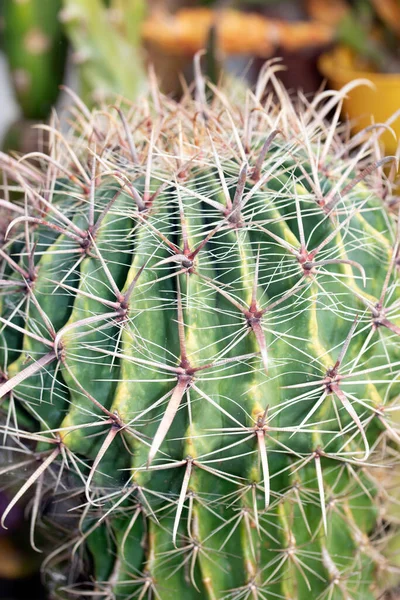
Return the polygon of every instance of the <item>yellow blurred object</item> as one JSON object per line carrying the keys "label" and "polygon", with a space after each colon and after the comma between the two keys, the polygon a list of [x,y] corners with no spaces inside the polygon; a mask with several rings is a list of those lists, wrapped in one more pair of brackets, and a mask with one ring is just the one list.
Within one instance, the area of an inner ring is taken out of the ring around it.
{"label": "yellow blurred object", "polygon": [[[352,120],[352,127],[356,132],[373,123],[384,123],[400,109],[400,74],[390,74],[378,73],[361,70],[356,67],[354,54],[348,49],[340,46],[331,52],[321,56],[319,60],[319,67],[322,74],[327,78],[334,89],[338,90],[354,79],[368,79],[374,87],[359,86],[351,90],[343,100],[343,113]],[[385,131],[379,138],[384,145],[387,154],[395,153],[400,139],[400,114],[390,125],[397,137],[397,141],[389,131]]]}
{"label": "yellow blurred object", "polygon": [[280,47],[292,50],[309,47],[325,45],[333,39],[333,28],[325,24],[313,21],[307,22],[290,22],[268,19],[261,15],[233,10],[213,10],[205,8],[181,9],[175,15],[155,13],[143,24],[142,35],[144,42],[155,44],[164,51],[172,54],[192,56],[199,50],[204,49],[211,26],[215,26],[218,34],[218,45],[221,50],[228,55],[239,54],[254,54],[258,56],[269,57],[273,53],[274,49]]}
{"label": "yellow blurred object", "polygon": [[308,15],[313,19],[331,26],[336,25],[350,12],[351,8],[349,3],[345,0],[307,0],[306,5]]}
{"label": "yellow blurred object", "polygon": [[385,22],[388,27],[395,32],[397,36],[400,36],[400,3],[396,0],[372,0],[374,6],[376,11],[381,19]]}
{"label": "yellow blurred object", "polygon": [[18,550],[9,537],[3,536],[5,537],[0,537],[0,578],[9,579],[15,579],[29,575],[37,568],[37,561],[28,560],[26,554]]}

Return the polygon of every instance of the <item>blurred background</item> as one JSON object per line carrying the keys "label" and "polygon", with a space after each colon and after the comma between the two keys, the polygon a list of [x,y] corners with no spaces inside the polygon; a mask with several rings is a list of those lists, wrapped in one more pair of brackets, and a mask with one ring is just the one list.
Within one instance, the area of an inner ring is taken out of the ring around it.
{"label": "blurred background", "polygon": [[[55,105],[60,112],[72,93],[78,93],[87,105],[111,101],[119,94],[133,100],[145,90],[149,79],[157,78],[162,92],[177,98],[193,79],[193,58],[198,51],[206,49],[202,65],[204,73],[217,84],[222,77],[235,77],[253,85],[265,61],[279,56],[284,68],[278,75],[292,93],[300,91],[310,97],[324,86],[339,89],[355,78],[368,78],[375,87],[354,89],[345,100],[342,117],[350,119],[352,130],[356,131],[374,122],[387,122],[393,130],[384,132],[380,139],[387,153],[398,152],[396,136],[400,133],[400,0],[43,0],[0,0],[0,150],[17,154],[46,149],[46,136],[32,125],[47,122]],[[26,505],[14,509],[7,531],[0,529],[0,600],[44,600],[46,596],[40,585],[40,556],[31,550],[24,514],[29,507],[29,497]],[[0,514],[12,492],[11,483],[3,478],[7,470],[7,457],[2,457],[0,449]]]}

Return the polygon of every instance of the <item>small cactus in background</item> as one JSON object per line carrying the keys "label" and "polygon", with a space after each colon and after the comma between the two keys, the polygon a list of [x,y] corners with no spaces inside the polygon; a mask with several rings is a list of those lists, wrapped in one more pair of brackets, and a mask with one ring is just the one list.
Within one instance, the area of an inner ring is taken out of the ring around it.
{"label": "small cactus in background", "polygon": [[4,29],[4,40],[3,45],[9,64],[11,77],[24,118],[38,120],[43,120],[47,118],[58,97],[59,87],[63,80],[66,51],[66,43],[58,16],[61,5],[61,0],[27,0],[23,2],[16,0],[6,0],[3,7]]}
{"label": "small cactus in background", "polygon": [[72,57],[73,62],[77,65],[82,88],[80,92],[90,103],[112,97],[119,94],[133,100],[141,89],[144,82],[143,59],[141,52],[140,30],[147,4],[142,0],[112,0],[106,3],[102,0],[63,0],[63,9],[59,14],[74,51]]}
{"label": "small cactus in background", "polygon": [[2,48],[5,53],[16,98],[21,113],[17,121],[10,125],[1,143],[3,150],[24,153],[38,149],[45,150],[47,143],[46,135],[31,126],[37,123],[47,121],[52,108],[58,99],[59,87],[63,82],[67,53],[67,43],[58,16],[61,6],[61,0],[27,0],[23,2],[16,0],[6,0],[3,4],[3,41]]}
{"label": "small cactus in background", "polygon": [[[17,163],[3,154],[0,165],[22,192],[2,250],[1,300],[2,442],[16,458],[4,470],[15,491],[1,519],[4,527],[15,504],[31,496],[31,543],[41,551],[47,544],[37,534],[43,530],[49,538],[43,568],[53,598],[76,597],[207,600],[273,599],[372,600],[399,579],[399,535],[388,472],[397,466],[399,449],[400,301],[398,277],[399,226],[396,214],[388,210],[394,169],[386,177],[378,151],[379,125],[349,141],[339,133],[338,123],[342,94],[324,92],[310,103],[300,96],[294,106],[276,78],[274,63],[263,71],[254,93],[213,87],[212,101],[206,102],[206,84],[197,68],[195,101],[187,92],[179,104],[166,98],[153,85],[149,97],[90,112],[79,98],[71,109],[75,129],[63,137],[54,122],[49,128],[50,156],[34,154]],[[335,116],[329,126],[324,119],[332,110]]]}

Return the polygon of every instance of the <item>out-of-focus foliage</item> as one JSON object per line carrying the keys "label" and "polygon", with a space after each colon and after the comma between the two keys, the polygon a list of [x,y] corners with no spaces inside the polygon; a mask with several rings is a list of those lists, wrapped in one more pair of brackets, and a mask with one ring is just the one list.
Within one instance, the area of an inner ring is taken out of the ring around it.
{"label": "out-of-focus foliage", "polygon": [[111,95],[121,94],[128,98],[134,99],[143,81],[143,57],[141,51],[141,26],[147,3],[143,0],[109,0],[105,2],[101,0],[63,0],[63,9],[60,15],[73,48],[73,61],[77,64],[83,88],[81,92],[87,97],[98,100]]}
{"label": "out-of-focus foliage", "polygon": [[358,55],[360,63],[363,67],[383,72],[400,72],[400,0],[355,0],[352,6],[339,24],[337,36],[339,41],[352,49]]}
{"label": "out-of-focus foliage", "polygon": [[9,65],[11,77],[17,98],[25,118],[32,119],[41,119],[46,118],[59,93],[59,86],[63,81],[66,52],[66,43],[62,26],[58,19],[59,11],[61,7],[61,0],[29,0],[22,2],[15,0],[5,0],[2,7],[4,24],[3,48],[6,54]]}

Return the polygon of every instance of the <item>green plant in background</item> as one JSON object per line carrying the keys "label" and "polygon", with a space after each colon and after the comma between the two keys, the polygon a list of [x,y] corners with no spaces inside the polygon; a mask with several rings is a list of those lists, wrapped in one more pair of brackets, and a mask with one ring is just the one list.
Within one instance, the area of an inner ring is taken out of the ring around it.
{"label": "green plant in background", "polygon": [[348,8],[348,12],[338,25],[337,37],[338,41],[352,49],[360,59],[366,61],[373,70],[396,73],[400,72],[400,3],[396,0],[355,0]]}
{"label": "green plant in background", "polygon": [[59,96],[59,87],[63,82],[67,56],[67,42],[58,18],[62,0],[5,0],[1,6],[2,49],[7,61],[11,80],[20,113],[16,121],[11,123],[0,141],[2,150],[24,153],[34,149],[46,150],[47,136],[33,126],[48,119],[51,111]]}
{"label": "green plant in background", "polygon": [[143,60],[140,49],[140,29],[146,10],[146,3],[142,0],[111,0],[106,3],[101,0],[64,0],[61,17],[74,50],[73,60],[78,65],[82,86],[82,93],[90,101],[103,99],[117,94],[121,94],[133,100],[143,85]]}
{"label": "green plant in background", "polygon": [[9,64],[10,72],[18,102],[25,119],[42,120],[47,118],[58,97],[59,87],[63,80],[66,51],[66,41],[64,37],[61,24],[58,19],[58,14],[61,7],[61,0],[27,0],[23,2],[15,0],[6,0],[3,7],[4,29],[3,47]]}
{"label": "green plant in background", "polygon": [[22,2],[15,0],[5,0],[2,11],[4,37],[3,44],[17,101],[22,113],[22,118],[11,126],[3,143],[4,148],[22,151],[26,147],[39,145],[31,125],[35,122],[48,120],[51,110],[59,96],[60,86],[63,82],[67,56],[67,38],[73,48],[72,62],[77,64],[79,93],[90,103],[119,93],[133,100],[143,85],[143,58],[140,52],[140,29],[145,13],[146,4],[141,0],[113,0],[107,3],[100,0],[30,0]]}
{"label": "green plant in background", "polygon": [[[51,128],[51,156],[34,154],[35,167],[27,156],[17,166],[2,158],[2,168],[15,177],[23,195],[2,251],[1,363],[4,423],[1,428],[3,443],[16,458],[6,469],[15,493],[1,520],[4,526],[14,505],[31,494],[31,542],[43,550],[36,529],[50,536],[43,568],[53,598],[85,597],[208,600],[271,599],[372,600],[399,576],[399,531],[390,505],[392,491],[385,475],[398,464],[399,333],[398,220],[387,208],[391,184],[381,168],[388,160],[375,155],[379,128],[347,142],[336,130],[342,94],[323,93],[310,103],[299,98],[294,106],[269,67],[262,74],[254,93],[214,88],[211,103],[206,102],[206,84],[197,69],[195,101],[187,94],[178,104],[152,89],[152,97],[91,113],[80,101],[73,109],[75,129],[64,137]],[[329,126],[324,119],[334,109],[335,118]]]}

